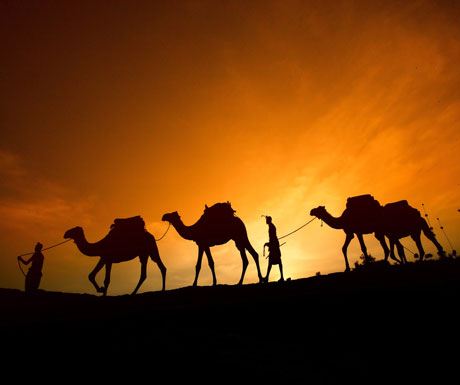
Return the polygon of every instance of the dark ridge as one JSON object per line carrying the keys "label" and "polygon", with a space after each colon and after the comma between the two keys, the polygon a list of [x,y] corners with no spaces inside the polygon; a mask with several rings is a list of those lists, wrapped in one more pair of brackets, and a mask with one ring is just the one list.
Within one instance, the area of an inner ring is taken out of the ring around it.
{"label": "dark ridge", "polygon": [[[358,271],[317,276],[280,283],[254,284],[240,286],[188,287],[162,292],[149,292],[136,295],[99,297],[91,295],[41,291],[38,295],[26,295],[20,290],[0,289],[2,344],[5,367],[11,369],[25,360],[39,368],[39,376],[53,377],[58,367],[76,376],[115,380],[125,376],[133,381],[184,380],[206,382],[276,382],[340,383],[359,380],[369,382],[391,381],[395,382],[429,378],[441,382],[454,375],[458,360],[459,326],[460,260],[445,259],[397,266],[376,263]],[[34,370],[27,370],[21,376],[35,375]]]}

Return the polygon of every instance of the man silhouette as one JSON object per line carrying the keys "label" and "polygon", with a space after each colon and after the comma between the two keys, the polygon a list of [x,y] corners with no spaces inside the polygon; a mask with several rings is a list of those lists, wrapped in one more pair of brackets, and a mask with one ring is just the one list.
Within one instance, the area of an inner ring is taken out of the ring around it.
{"label": "man silhouette", "polygon": [[27,273],[25,280],[25,293],[33,293],[37,292],[39,287],[42,275],[42,269],[44,260],[44,256],[41,251],[44,246],[38,242],[35,247],[35,252],[28,260],[24,260],[20,255],[18,258],[19,261],[26,265],[32,263]]}
{"label": "man silhouette", "polygon": [[279,281],[284,281],[280,247],[279,241],[276,232],[276,226],[272,223],[272,219],[270,216],[266,216],[266,222],[269,228],[269,242],[265,243],[264,248],[268,247],[269,251],[268,260],[268,264],[267,273],[264,281],[268,283],[269,277],[270,272],[273,265],[279,265],[280,273],[281,277]]}

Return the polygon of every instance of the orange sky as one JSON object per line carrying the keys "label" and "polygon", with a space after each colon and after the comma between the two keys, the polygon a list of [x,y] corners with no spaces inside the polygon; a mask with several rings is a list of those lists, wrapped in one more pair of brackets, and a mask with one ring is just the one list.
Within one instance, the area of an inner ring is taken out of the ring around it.
{"label": "orange sky", "polygon": [[[18,269],[15,256],[32,249],[37,240],[47,245],[60,242],[66,229],[80,224],[91,242],[103,238],[114,218],[142,214],[150,231],[158,237],[167,227],[160,219],[163,213],[178,210],[187,225],[196,222],[206,204],[229,200],[247,226],[251,243],[260,253],[267,238],[267,227],[260,214],[271,214],[281,236],[309,220],[309,209],[323,203],[336,217],[342,213],[347,197],[370,192],[382,203],[405,199],[419,209],[424,202],[441,243],[450,249],[434,218],[440,217],[455,248],[460,238],[459,144],[460,134],[460,6],[453,1],[417,2],[280,1],[276,2],[134,2],[28,2],[0,1],[1,70],[0,75],[0,287],[22,288],[24,280]],[[292,237],[282,249],[286,277],[298,278],[345,269],[341,249],[345,233],[314,223]],[[42,289],[94,293],[87,276],[97,260],[80,254],[72,243],[46,253]],[[168,270],[167,289],[192,284],[197,246],[171,231],[157,246]],[[241,273],[241,260],[233,243],[213,248],[219,284],[236,284]],[[113,266],[110,294],[129,293],[134,287],[140,273],[138,260]],[[160,289],[160,273],[150,261],[147,279],[140,292]],[[382,251],[372,236],[365,236],[371,253],[381,259]],[[257,282],[256,267],[251,259],[245,282]],[[361,252],[355,239],[350,248],[350,262],[354,264]],[[204,262],[199,283],[210,284],[212,275]],[[278,267],[272,269],[271,279],[278,279]],[[413,242],[406,239],[405,245],[415,250]],[[268,261],[260,259],[264,274]],[[436,250],[425,242],[429,253]]]}

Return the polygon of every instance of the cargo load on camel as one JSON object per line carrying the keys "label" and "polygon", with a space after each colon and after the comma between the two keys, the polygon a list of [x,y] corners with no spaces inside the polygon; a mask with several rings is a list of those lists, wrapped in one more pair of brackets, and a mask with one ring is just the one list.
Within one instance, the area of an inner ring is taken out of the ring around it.
{"label": "cargo load on camel", "polygon": [[114,223],[110,226],[110,230],[105,238],[109,243],[118,247],[124,247],[123,245],[128,242],[136,243],[141,241],[145,235],[147,231],[145,227],[145,223],[141,216],[133,216],[135,217],[123,218],[115,218]]}
{"label": "cargo load on camel", "polygon": [[140,215],[132,217],[126,218],[116,218],[111,226],[110,225],[111,232],[122,233],[145,232],[145,222]]}
{"label": "cargo load on camel", "polygon": [[355,196],[347,198],[346,208],[348,209],[364,211],[371,211],[382,208],[380,204],[371,194],[366,194],[364,195]]}
{"label": "cargo load on camel", "polygon": [[415,221],[422,216],[421,215],[420,211],[413,207],[409,205],[408,200],[400,200],[400,201],[389,203],[384,206],[384,215],[388,218],[393,218],[394,221],[399,218],[404,218],[402,219],[410,218]]}
{"label": "cargo load on camel", "polygon": [[225,202],[221,203],[217,203],[209,207],[206,204],[204,212],[201,218],[208,220],[215,221],[221,221],[226,219],[235,217],[236,210],[233,209],[230,202]]}

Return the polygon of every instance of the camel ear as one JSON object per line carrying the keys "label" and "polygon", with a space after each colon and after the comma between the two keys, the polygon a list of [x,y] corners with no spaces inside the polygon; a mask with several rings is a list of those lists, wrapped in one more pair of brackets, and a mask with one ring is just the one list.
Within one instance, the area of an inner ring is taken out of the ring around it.
{"label": "camel ear", "polygon": [[207,204],[205,204],[205,209],[208,209],[209,208]]}

